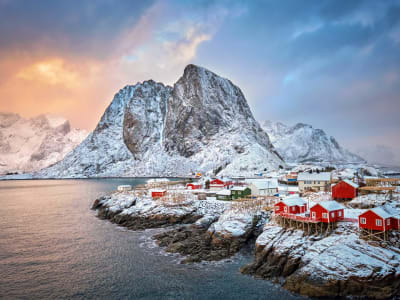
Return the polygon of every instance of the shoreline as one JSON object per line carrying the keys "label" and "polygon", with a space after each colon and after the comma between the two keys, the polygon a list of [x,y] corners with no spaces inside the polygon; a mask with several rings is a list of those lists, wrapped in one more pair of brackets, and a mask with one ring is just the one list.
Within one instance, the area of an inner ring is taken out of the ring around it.
{"label": "shoreline", "polygon": [[[371,297],[385,299],[400,296],[400,255],[388,249],[372,246],[357,237],[354,232],[346,233],[344,226],[339,226],[337,230],[329,235],[307,235],[300,230],[284,229],[270,222],[270,214],[260,212],[260,208],[246,211],[231,202],[221,201],[197,200],[189,197],[186,203],[167,203],[144,196],[133,196],[134,192],[127,194],[116,192],[95,200],[92,209],[97,211],[96,216],[132,230],[141,230],[149,228],[166,228],[163,232],[152,237],[160,247],[169,253],[179,253],[183,258],[182,263],[196,263],[204,261],[220,261],[233,256],[246,247],[254,248],[254,260],[240,268],[241,273],[272,281],[290,291],[304,296],[319,297]],[[354,256],[347,259],[343,258],[343,253],[349,253]],[[211,205],[223,205],[217,209],[211,208]]]}

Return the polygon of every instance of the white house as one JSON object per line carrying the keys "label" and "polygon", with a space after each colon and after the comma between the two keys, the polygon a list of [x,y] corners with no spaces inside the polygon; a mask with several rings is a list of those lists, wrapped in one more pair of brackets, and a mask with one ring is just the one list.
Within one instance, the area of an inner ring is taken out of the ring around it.
{"label": "white house", "polygon": [[248,186],[250,188],[252,196],[273,196],[277,194],[278,194],[278,180],[276,179],[262,179],[264,180],[259,179],[261,180],[252,180]]}

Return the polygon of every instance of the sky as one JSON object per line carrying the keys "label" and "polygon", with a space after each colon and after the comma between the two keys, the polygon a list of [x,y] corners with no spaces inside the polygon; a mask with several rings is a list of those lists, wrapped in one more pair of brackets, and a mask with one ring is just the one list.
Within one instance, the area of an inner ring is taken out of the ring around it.
{"label": "sky", "polygon": [[124,86],[151,79],[172,85],[181,76],[186,65],[192,63],[205,67],[230,80],[242,89],[257,120],[271,120],[293,125],[299,122],[307,123],[332,135],[344,146],[372,162],[400,165],[400,0],[365,0],[339,1],[335,0],[229,1],[187,1],[73,0],[69,1],[49,0],[34,1],[0,0],[0,111],[17,113],[24,117],[31,117],[44,113],[62,116],[70,120],[73,126],[92,130],[115,94]]}

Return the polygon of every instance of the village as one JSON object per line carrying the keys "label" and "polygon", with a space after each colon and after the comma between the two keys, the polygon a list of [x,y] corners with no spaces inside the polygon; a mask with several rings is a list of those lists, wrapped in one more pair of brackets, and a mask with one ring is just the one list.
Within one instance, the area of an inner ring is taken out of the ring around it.
{"label": "village", "polygon": [[[229,177],[203,176],[199,174],[185,181],[171,181],[167,179],[150,179],[145,186],[135,190],[147,195],[156,201],[178,205],[184,205],[190,199],[221,201],[227,201],[249,207],[255,206],[271,213],[271,222],[281,227],[300,229],[306,234],[329,234],[340,225],[346,230],[357,231],[359,237],[377,245],[398,247],[399,240],[396,235],[400,228],[400,203],[399,199],[400,185],[400,178],[392,178],[381,176],[355,176],[354,172],[347,170],[322,170],[309,168],[302,171],[283,171],[266,174],[258,174],[252,178],[238,177]],[[117,187],[120,192],[131,191],[132,187],[127,185]]]}

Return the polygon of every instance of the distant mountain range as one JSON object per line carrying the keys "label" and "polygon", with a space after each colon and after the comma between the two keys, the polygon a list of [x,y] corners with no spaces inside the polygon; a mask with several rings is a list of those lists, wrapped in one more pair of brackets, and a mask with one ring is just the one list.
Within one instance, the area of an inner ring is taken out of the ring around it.
{"label": "distant mountain range", "polygon": [[334,137],[328,137],[323,130],[313,128],[311,125],[300,123],[293,126],[288,126],[280,122],[262,121],[262,127],[267,133],[271,141],[275,148],[284,160],[289,163],[317,163],[321,162],[336,163],[365,163],[365,160],[359,156],[341,147]]}
{"label": "distant mountain range", "polygon": [[66,154],[74,149],[88,134],[85,130],[75,129],[71,129],[69,121],[61,118],[57,118],[46,115],[41,115],[37,117],[29,119],[25,119],[16,114],[8,113],[0,113],[0,174],[33,172],[49,166],[63,159]]}
{"label": "distant mountain range", "polygon": [[365,162],[362,158],[342,148],[333,137],[328,137],[324,131],[305,124],[298,124],[292,127],[279,123],[264,121],[261,126],[254,118],[242,91],[229,80],[221,77],[206,69],[192,64],[186,67],[183,74],[172,87],[151,80],[124,87],[116,94],[93,132],[88,135],[85,131],[70,128],[69,122],[63,119],[56,119],[43,115],[27,120],[15,114],[0,114],[0,173],[21,172],[36,172],[33,177],[44,178],[59,178],[129,176],[183,176],[194,172],[215,173],[222,175],[248,175],[284,166],[286,162],[307,163],[330,162],[334,163],[351,162]]}

